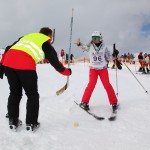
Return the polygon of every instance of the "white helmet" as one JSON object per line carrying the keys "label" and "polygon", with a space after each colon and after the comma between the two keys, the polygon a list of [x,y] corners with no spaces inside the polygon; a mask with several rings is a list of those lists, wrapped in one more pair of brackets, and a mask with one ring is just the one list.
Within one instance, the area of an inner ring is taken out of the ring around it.
{"label": "white helmet", "polygon": [[98,31],[94,31],[92,34],[92,41],[98,41],[102,42],[103,40],[103,38],[100,32]]}
{"label": "white helmet", "polygon": [[98,31],[94,31],[92,34],[92,36],[96,36],[100,37],[101,35],[102,34]]}

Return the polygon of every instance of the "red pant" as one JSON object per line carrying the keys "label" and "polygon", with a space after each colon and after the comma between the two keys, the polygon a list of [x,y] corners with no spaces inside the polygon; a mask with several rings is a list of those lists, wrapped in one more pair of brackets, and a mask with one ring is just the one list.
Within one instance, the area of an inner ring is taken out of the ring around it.
{"label": "red pant", "polygon": [[84,102],[89,103],[90,99],[91,96],[97,82],[97,80],[98,76],[99,76],[104,87],[107,93],[109,100],[110,104],[117,103],[118,101],[112,86],[110,83],[108,74],[108,70],[106,69],[99,70],[91,69],[89,71],[89,82],[85,90],[84,94],[82,98],[82,102]]}

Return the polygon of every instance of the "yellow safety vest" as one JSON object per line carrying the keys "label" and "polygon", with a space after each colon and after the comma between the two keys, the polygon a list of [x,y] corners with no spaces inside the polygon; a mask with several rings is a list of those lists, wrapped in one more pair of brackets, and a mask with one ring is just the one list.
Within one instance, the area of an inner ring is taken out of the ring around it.
{"label": "yellow safety vest", "polygon": [[27,35],[26,35],[19,40],[16,44],[11,47],[12,51],[13,49],[15,50],[19,50],[24,52],[30,55],[35,61],[35,63],[39,63],[38,62],[43,60],[45,56],[45,55],[42,49],[42,44],[50,39],[51,38],[43,34],[39,33],[32,33]]}

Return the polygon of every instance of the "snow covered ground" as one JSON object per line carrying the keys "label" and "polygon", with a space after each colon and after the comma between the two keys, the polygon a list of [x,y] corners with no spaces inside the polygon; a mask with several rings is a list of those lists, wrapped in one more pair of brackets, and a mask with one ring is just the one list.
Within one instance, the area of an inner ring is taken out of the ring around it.
{"label": "snow covered ground", "polygon": [[[107,118],[110,114],[111,110],[106,93],[102,85],[100,80],[98,80],[96,87],[91,98],[90,105],[91,111],[97,115],[105,117],[106,119],[102,121],[98,121],[89,115],[77,106],[74,101],[80,102],[83,93],[88,81],[88,64],[78,63],[71,66],[73,74],[70,77],[70,84],[68,89],[64,93],[59,96],[56,96],[56,91],[66,84],[66,77],[59,74],[48,64],[41,64],[37,65],[38,79],[40,98],[40,103],[39,122],[41,123],[41,127],[34,133],[30,133],[25,130],[26,99],[25,94],[20,104],[20,118],[23,122],[23,125],[18,132],[13,132],[9,130],[7,118],[4,117],[7,112],[7,98],[9,94],[9,89],[6,78],[0,81],[0,150],[150,150],[150,95],[145,93],[144,87],[150,94],[150,75],[135,75],[143,86],[143,88],[124,65],[122,70],[118,70],[118,97],[120,104],[117,120],[113,122],[108,121]],[[113,86],[116,92],[116,70],[109,69],[110,79]],[[135,73],[135,66],[129,64],[129,68]],[[76,121],[79,126],[73,126]]]}

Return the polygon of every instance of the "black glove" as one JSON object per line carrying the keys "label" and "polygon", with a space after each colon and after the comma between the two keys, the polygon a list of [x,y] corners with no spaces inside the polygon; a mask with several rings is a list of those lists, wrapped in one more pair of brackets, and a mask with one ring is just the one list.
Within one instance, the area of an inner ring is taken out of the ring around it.
{"label": "black glove", "polygon": [[117,60],[119,59],[114,60],[116,61],[116,65],[119,70],[123,69],[122,68],[122,63]]}
{"label": "black glove", "polygon": [[115,47],[115,43],[113,46],[113,52],[112,56],[117,58],[117,57],[119,53],[119,52]]}
{"label": "black glove", "polygon": [[113,52],[112,56],[115,57],[117,57],[119,53],[119,51],[115,49]]}
{"label": "black glove", "polygon": [[4,71],[4,67],[1,63],[0,65],[0,78],[3,79]]}
{"label": "black glove", "polygon": [[72,74],[72,70],[69,68],[68,69],[70,72],[70,76]]}

